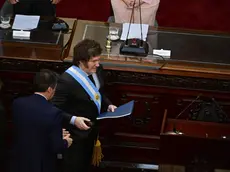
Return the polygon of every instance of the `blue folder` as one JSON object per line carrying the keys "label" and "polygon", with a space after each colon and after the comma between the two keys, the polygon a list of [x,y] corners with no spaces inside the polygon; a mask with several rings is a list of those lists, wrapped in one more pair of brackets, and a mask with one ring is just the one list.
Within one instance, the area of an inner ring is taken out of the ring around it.
{"label": "blue folder", "polygon": [[109,118],[118,118],[127,116],[131,114],[133,110],[134,105],[134,101],[133,100],[116,108],[114,112],[107,112],[100,114],[97,118],[97,120]]}

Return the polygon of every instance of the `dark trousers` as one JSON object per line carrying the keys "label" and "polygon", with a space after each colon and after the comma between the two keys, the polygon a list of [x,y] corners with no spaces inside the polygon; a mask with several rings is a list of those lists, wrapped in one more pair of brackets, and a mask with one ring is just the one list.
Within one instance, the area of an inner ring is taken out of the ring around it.
{"label": "dark trousers", "polygon": [[62,171],[65,172],[86,172],[88,171],[92,161],[92,156],[95,142],[97,138],[97,132],[94,131],[89,134],[89,137],[82,139],[77,139],[73,137],[73,144],[68,148],[64,154],[63,164]]}
{"label": "dark trousers", "polygon": [[7,154],[6,134],[7,128],[7,121],[6,119],[4,107],[2,105],[0,101],[0,169],[6,170],[6,165],[8,158],[6,152]]}
{"label": "dark trousers", "polygon": [[48,0],[44,1],[39,1],[39,2],[31,0],[28,1],[15,3],[17,4],[14,5],[14,14],[31,15],[48,16],[55,16],[56,12],[56,8],[54,4],[52,4],[52,2]]}

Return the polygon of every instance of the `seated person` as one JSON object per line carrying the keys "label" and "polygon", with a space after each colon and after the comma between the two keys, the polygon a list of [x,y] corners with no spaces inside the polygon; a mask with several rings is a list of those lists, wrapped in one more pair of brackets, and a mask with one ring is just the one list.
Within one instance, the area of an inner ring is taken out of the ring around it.
{"label": "seated person", "polygon": [[134,14],[131,22],[136,23],[140,23],[140,19],[139,6],[141,7],[142,23],[145,24],[154,25],[155,21],[156,14],[159,6],[160,0],[140,0],[140,4],[139,5],[139,0],[111,0],[111,2],[115,18],[115,22],[118,23],[129,23],[130,21],[130,20],[134,2],[135,3],[134,8]]}
{"label": "seated person", "polygon": [[12,16],[13,14],[13,5],[7,0],[6,0],[2,6],[0,14],[3,15],[7,15]]}
{"label": "seated person", "polygon": [[56,4],[57,4],[61,1],[59,0],[7,0],[13,5],[13,9],[14,15],[18,14],[27,15],[33,15],[46,16],[50,16],[54,17],[56,14]]}
{"label": "seated person", "polygon": [[[0,153],[1,151],[0,156],[0,160],[1,170],[3,170],[4,172],[6,160],[7,159],[6,156],[6,140],[5,142],[6,136],[6,129],[7,125],[6,122],[7,124],[5,113],[5,111],[2,103],[0,99]],[[2,83],[0,79],[0,90],[1,92]]]}

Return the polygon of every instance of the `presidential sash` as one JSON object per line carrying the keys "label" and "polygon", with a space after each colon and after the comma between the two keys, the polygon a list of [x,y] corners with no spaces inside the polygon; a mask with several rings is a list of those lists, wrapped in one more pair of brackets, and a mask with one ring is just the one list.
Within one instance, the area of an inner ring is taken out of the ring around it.
{"label": "presidential sash", "polygon": [[69,74],[83,87],[90,97],[94,102],[98,109],[99,114],[100,114],[101,104],[101,96],[99,91],[93,83],[88,77],[86,73],[79,68],[75,66],[72,66],[65,71]]}

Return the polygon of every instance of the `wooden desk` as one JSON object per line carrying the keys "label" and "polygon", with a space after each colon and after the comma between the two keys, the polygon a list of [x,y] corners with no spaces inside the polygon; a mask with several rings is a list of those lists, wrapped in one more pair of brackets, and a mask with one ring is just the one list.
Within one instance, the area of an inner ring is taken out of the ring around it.
{"label": "wooden desk", "polygon": [[[192,172],[197,170],[200,172],[206,171],[209,172],[213,172],[216,168],[223,169],[230,169],[228,156],[230,152],[229,146],[230,142],[230,139],[225,136],[229,136],[230,130],[229,124],[223,124],[208,122],[203,122],[186,120],[176,119],[169,119],[165,118],[167,119],[162,123],[162,130],[160,138],[160,157],[161,166],[164,166],[166,164],[181,165],[186,167],[186,172]],[[180,131],[181,134],[176,134],[175,130]],[[170,172],[170,170],[167,171]]]}
{"label": "wooden desk", "polygon": [[[44,60],[61,61],[66,58],[69,53],[70,48],[75,31],[75,28],[77,23],[76,19],[64,19],[68,23],[69,27],[68,33],[59,32],[55,32],[43,28],[39,28],[35,30],[30,31],[30,39],[21,38],[17,38],[13,37],[13,30],[9,29],[1,29],[0,31],[1,43],[0,54],[2,57],[9,58],[25,59],[34,60]],[[52,26],[52,20],[41,19],[41,23],[44,25]]]}
{"label": "wooden desk", "polygon": [[[106,38],[110,26],[114,26],[121,28],[120,24],[78,20],[76,31],[77,35],[75,36],[73,41],[75,44],[85,38],[90,38],[99,41],[104,49],[102,63],[104,63],[106,68],[120,70],[150,73],[174,75],[191,76],[210,78],[216,77],[217,78],[229,79],[230,69],[230,54],[228,51],[228,45],[230,45],[230,35],[219,34],[210,32],[189,30],[178,30],[170,28],[157,28],[150,27],[149,31],[148,40],[150,44],[150,49],[156,48],[159,49],[168,49],[172,50],[172,54],[171,59],[167,60],[167,64],[162,68],[164,69],[159,71],[153,69],[154,66],[158,66],[162,63],[159,58],[153,57],[151,55],[147,58],[143,58],[131,57],[119,55],[119,48],[120,42],[113,42],[112,47],[112,51],[109,57],[109,59],[105,49]],[[69,56],[65,61],[72,61],[73,52],[71,50]]]}
{"label": "wooden desk", "polygon": [[[222,35],[218,36],[207,33],[204,37],[201,32],[187,31],[180,31],[172,29],[159,29],[151,28],[149,33],[158,36],[151,40],[151,34],[149,39],[152,47],[168,49],[172,49],[172,60],[167,60],[167,64],[160,71],[154,68],[162,64],[162,60],[150,57],[146,58],[120,56],[116,50],[119,46],[119,42],[114,42],[112,52],[109,57],[104,50],[101,62],[104,66],[105,72],[106,89],[109,97],[115,105],[120,105],[131,100],[135,100],[135,108],[131,118],[125,118],[110,120],[105,120],[101,122],[101,131],[100,135],[105,156],[103,165],[108,166],[113,166],[120,168],[142,169],[153,170],[153,164],[160,164],[159,154],[161,126],[163,118],[164,109],[168,109],[168,117],[173,119],[199,95],[202,95],[198,101],[208,105],[210,99],[214,98],[226,113],[230,115],[230,84],[229,51],[224,51],[230,38]],[[13,98],[31,93],[33,74],[43,68],[51,69],[61,73],[67,69],[71,64],[73,53],[73,47],[79,41],[84,38],[89,38],[97,40],[104,47],[108,30],[109,24],[107,23],[78,20],[76,29],[74,33],[72,43],[67,56],[68,56],[64,61],[54,60],[57,56],[53,56],[48,59],[33,59],[1,56],[0,61],[0,77],[3,81],[4,85],[2,97],[10,115],[10,106]],[[181,115],[180,119],[187,119],[189,111],[187,111]],[[213,44],[210,44],[210,39],[212,39]],[[121,25],[111,24],[118,27]],[[200,51],[193,52],[199,48]],[[222,44],[220,40],[224,40]]]}

